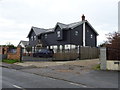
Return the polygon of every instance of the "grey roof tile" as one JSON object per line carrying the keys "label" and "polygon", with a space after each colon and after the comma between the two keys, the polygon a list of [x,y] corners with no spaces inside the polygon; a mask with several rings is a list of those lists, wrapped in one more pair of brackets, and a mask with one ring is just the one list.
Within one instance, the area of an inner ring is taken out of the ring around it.
{"label": "grey roof tile", "polygon": [[32,28],[36,35],[40,35],[38,34],[48,31],[45,29],[36,27],[32,27]]}
{"label": "grey roof tile", "polygon": [[[69,28],[73,29],[78,26],[84,23],[84,22],[88,23],[88,25],[92,28],[94,32],[98,35],[98,33],[96,31],[92,26],[86,19],[85,21],[81,21],[69,24],[65,24],[58,22],[57,23],[55,27],[56,27],[58,24],[60,28],[63,29],[67,29],[68,31]],[[42,33],[47,33],[54,32],[55,28],[45,29],[43,28],[34,27],[30,28],[34,30],[32,31],[34,31],[36,35],[40,35]],[[30,31],[28,35],[29,37],[29,35],[31,31]]]}

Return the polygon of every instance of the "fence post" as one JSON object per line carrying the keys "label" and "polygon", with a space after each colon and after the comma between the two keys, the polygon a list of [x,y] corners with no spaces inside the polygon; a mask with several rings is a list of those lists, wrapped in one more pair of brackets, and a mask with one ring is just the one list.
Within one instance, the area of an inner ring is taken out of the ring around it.
{"label": "fence post", "polygon": [[78,50],[79,48],[79,60],[81,60],[81,49],[80,44]]}
{"label": "fence post", "polygon": [[106,70],[106,63],[107,65],[106,57],[106,49],[107,48],[104,47],[100,48],[100,64],[101,62],[100,66],[101,70]]}

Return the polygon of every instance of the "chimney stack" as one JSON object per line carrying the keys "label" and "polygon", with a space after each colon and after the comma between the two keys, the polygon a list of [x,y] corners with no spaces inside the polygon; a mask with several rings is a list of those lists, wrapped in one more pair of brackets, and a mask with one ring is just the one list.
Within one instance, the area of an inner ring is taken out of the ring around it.
{"label": "chimney stack", "polygon": [[85,19],[84,13],[82,16],[82,21],[86,20]]}

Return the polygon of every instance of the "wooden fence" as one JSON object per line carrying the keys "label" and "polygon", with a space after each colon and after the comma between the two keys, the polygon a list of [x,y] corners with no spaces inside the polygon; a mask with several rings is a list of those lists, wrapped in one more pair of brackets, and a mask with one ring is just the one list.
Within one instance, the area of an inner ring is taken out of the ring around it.
{"label": "wooden fence", "polygon": [[81,59],[92,59],[99,58],[99,48],[93,47],[80,47],[78,51],[78,49],[70,49],[69,51],[65,50],[59,51],[54,54],[54,59],[57,60],[68,60]]}
{"label": "wooden fence", "polygon": [[81,47],[80,50],[80,59],[92,59],[99,58],[100,51],[99,48],[93,47]]}
{"label": "wooden fence", "polygon": [[22,59],[26,61],[28,60],[31,61],[29,60],[35,61],[33,60],[38,61],[43,60],[41,61],[46,60],[54,60],[52,61],[57,60],[69,60],[84,59],[92,59],[99,58],[99,48],[93,47],[79,47],[81,48],[73,49],[68,49],[60,50],[56,49],[52,50],[54,51],[54,54],[52,58],[47,58],[37,57],[33,57],[31,53],[30,57],[28,54],[24,53],[22,55]]}
{"label": "wooden fence", "polygon": [[120,60],[120,49],[109,47],[108,47],[106,52],[107,54],[107,60]]}

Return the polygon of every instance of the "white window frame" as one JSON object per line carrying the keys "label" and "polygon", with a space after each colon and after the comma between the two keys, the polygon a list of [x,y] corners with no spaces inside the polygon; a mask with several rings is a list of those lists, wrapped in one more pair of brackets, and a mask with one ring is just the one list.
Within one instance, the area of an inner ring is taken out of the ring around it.
{"label": "white window frame", "polygon": [[91,34],[90,37],[93,38],[93,34]]}
{"label": "white window frame", "polygon": [[46,39],[48,35],[46,34],[44,36]]}
{"label": "white window frame", "polygon": [[36,40],[36,36],[34,36],[34,40]]}
{"label": "white window frame", "polygon": [[77,31],[75,31],[75,36],[78,36],[79,32]]}
{"label": "white window frame", "polygon": [[60,36],[61,32],[59,31],[57,31],[57,37],[60,37],[61,35]]}
{"label": "white window frame", "polygon": [[31,36],[31,41],[33,41],[33,36]]}

